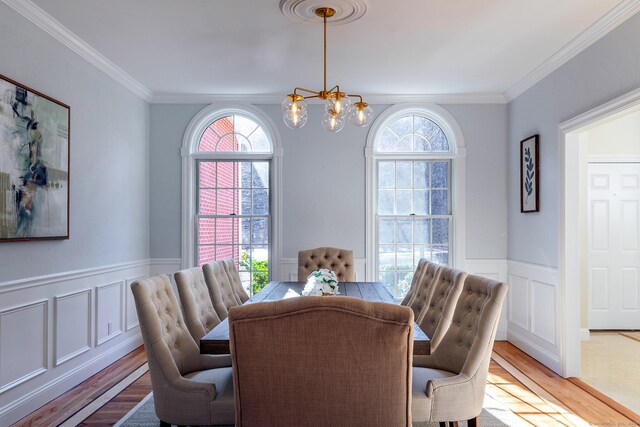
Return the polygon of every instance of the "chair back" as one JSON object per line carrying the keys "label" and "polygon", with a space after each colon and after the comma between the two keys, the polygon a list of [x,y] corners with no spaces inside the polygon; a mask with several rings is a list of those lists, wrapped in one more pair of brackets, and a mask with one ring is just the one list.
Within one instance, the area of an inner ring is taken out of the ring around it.
{"label": "chair back", "polygon": [[413,312],[406,307],[345,297],[305,297],[233,307],[229,315],[230,340],[235,392],[236,426],[388,426],[411,426],[411,383],[413,340]]}
{"label": "chair back", "polygon": [[400,304],[406,307],[413,296],[420,282],[423,275],[428,262],[425,258],[421,258],[419,261],[415,271],[413,275],[412,280],[409,290]]}
{"label": "chair back", "polygon": [[240,276],[233,259],[230,258],[222,260],[228,276],[233,290],[236,297],[240,302],[242,304],[247,301],[250,297],[243,288]]}
{"label": "chair back", "polygon": [[189,332],[186,326],[168,276],[162,275],[135,281],[131,285],[146,353],[149,365],[154,392],[161,392],[168,383],[194,370],[197,365],[197,358],[199,354],[199,348]]}
{"label": "chair back", "polygon": [[412,310],[414,312],[414,316],[417,321],[424,308],[427,306],[432,289],[433,284],[439,279],[440,268],[440,264],[428,261],[425,261],[423,274],[420,277],[413,294],[407,304]]}
{"label": "chair back", "polygon": [[202,270],[198,267],[177,271],[174,275],[183,310],[184,317],[189,331],[194,340],[198,343],[203,336],[221,322],[221,320],[214,307],[206,284]]}
{"label": "chair back", "polygon": [[430,339],[431,352],[435,352],[450,326],[455,308],[468,273],[445,266],[441,266],[436,278],[433,283],[427,300],[427,304],[423,307],[416,321],[424,332]]}
{"label": "chair back", "polygon": [[210,295],[215,309],[221,319],[226,319],[228,315],[228,308],[241,304],[236,297],[225,269],[224,264],[220,261],[215,261],[202,266],[206,284],[209,290]]}
{"label": "chair back", "polygon": [[[505,283],[475,275],[467,275],[453,315],[452,322],[437,351],[429,356],[433,368],[461,374],[473,382],[475,408],[470,413],[480,414],[482,406],[492,350],[501,310],[508,288]],[[427,394],[431,394],[434,390],[427,390]]]}
{"label": "chair back", "polygon": [[320,247],[318,248],[299,251],[298,256],[298,281],[304,282],[309,275],[319,269],[324,268],[334,271],[336,274],[339,282],[346,282],[355,281],[355,271],[353,261],[353,251],[330,247]]}

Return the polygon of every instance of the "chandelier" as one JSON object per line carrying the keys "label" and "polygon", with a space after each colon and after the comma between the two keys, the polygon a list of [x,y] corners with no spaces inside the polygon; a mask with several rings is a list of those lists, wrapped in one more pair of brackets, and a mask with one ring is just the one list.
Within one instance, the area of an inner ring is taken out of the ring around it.
{"label": "chandelier", "polygon": [[[363,100],[362,96],[355,94],[348,94],[341,91],[338,84],[327,90],[327,19],[335,15],[335,9],[328,7],[321,7],[314,11],[317,16],[323,19],[324,37],[324,77],[323,90],[317,91],[296,87],[292,93],[287,95],[282,103],[282,109],[284,121],[287,126],[294,129],[304,126],[307,120],[307,99],[320,99],[324,101],[326,111],[322,119],[322,125],[325,130],[332,132],[338,132],[344,127],[345,119],[360,127],[367,126],[371,121],[373,112],[370,106]],[[358,98],[358,102],[353,102],[352,98]]]}

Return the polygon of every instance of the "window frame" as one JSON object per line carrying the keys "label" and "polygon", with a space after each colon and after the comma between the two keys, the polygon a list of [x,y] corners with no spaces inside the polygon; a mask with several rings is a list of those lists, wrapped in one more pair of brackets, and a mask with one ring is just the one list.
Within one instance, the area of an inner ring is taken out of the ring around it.
{"label": "window frame", "polygon": [[[378,241],[377,207],[378,181],[378,162],[382,160],[399,161],[434,160],[449,160],[451,164],[451,171],[450,198],[452,219],[450,241],[451,251],[449,255],[450,265],[455,268],[463,268],[464,262],[465,247],[464,242],[465,230],[465,165],[466,149],[462,132],[457,122],[447,110],[435,104],[397,104],[384,111],[374,122],[368,135],[365,149],[366,169],[366,276],[368,281],[377,281],[378,259],[377,255]],[[442,129],[449,143],[450,152],[376,152],[376,142],[386,126],[399,119],[411,115],[418,115],[433,121]]]}
{"label": "window frame", "polygon": [[[195,267],[197,262],[196,245],[196,226],[198,181],[197,176],[198,171],[197,162],[206,160],[253,161],[265,160],[270,162],[270,213],[271,217],[270,232],[269,276],[271,280],[280,276],[281,252],[281,211],[282,204],[280,190],[282,179],[281,175],[282,149],[279,135],[276,130],[276,126],[266,114],[252,105],[228,103],[223,105],[213,104],[206,107],[193,117],[185,132],[181,149],[182,165],[182,212],[181,265],[183,269]],[[264,129],[272,149],[268,152],[199,151],[200,138],[209,125],[219,119],[234,114],[244,116],[254,121]]]}

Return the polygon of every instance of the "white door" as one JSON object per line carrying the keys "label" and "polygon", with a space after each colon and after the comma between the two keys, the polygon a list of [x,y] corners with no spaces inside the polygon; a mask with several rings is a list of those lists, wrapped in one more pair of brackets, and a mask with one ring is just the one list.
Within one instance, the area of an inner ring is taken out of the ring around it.
{"label": "white door", "polygon": [[589,329],[640,329],[640,163],[590,163],[588,171],[589,187],[588,205],[589,209],[588,218],[589,272],[588,276],[589,298]]}

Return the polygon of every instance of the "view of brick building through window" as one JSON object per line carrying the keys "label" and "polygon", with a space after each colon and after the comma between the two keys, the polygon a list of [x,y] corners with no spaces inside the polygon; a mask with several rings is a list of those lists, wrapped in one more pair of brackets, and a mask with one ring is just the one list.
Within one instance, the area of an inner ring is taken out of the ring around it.
{"label": "view of brick building through window", "polygon": [[[268,282],[269,209],[269,160],[198,160],[198,210],[197,221],[198,245],[197,249],[198,265],[221,259],[232,258],[239,269],[243,283],[248,292],[254,293]],[[245,117],[234,115],[215,120],[204,132],[199,143],[199,152],[268,152],[270,145],[263,129],[255,122]]]}

